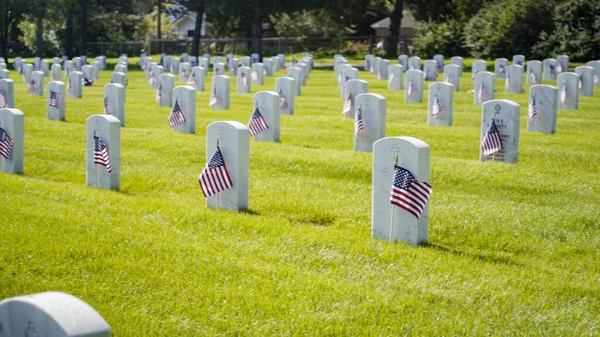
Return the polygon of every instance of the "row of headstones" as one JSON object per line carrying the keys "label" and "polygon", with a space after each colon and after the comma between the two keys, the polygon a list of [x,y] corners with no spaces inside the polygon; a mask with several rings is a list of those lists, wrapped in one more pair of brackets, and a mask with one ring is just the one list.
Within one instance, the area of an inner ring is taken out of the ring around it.
{"label": "row of headstones", "polygon": [[[51,73],[51,69],[49,61],[40,59],[39,57],[35,57],[30,69],[26,69],[27,63],[20,57],[16,57],[13,66],[21,75],[26,71],[42,71],[47,78]],[[52,66],[57,65],[65,68],[65,71],[83,71],[83,67],[87,64],[87,59],[85,56],[79,57],[74,57],[73,60],[69,60],[67,56],[63,56],[62,59],[55,56],[52,60]],[[106,56],[102,55],[95,58],[89,65],[92,66],[96,73],[105,69],[106,69]]]}

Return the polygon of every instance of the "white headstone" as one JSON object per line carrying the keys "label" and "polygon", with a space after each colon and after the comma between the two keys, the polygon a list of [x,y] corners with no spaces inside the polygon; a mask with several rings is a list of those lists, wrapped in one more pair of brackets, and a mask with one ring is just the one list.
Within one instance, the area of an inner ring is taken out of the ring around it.
{"label": "white headstone", "polygon": [[378,68],[377,79],[380,80],[388,80],[388,68],[390,65],[390,61],[386,59],[381,59],[378,64]]}
{"label": "white headstone", "polygon": [[356,112],[354,118],[354,151],[359,152],[373,152],[373,143],[378,140],[385,137],[386,129],[386,116],[387,102],[386,98],[379,94],[363,93],[355,97],[355,107]]}
{"label": "white headstone", "polygon": [[395,165],[409,171],[416,180],[425,183],[430,181],[430,149],[428,145],[420,140],[410,137],[389,137],[381,139],[374,143],[373,148],[372,189],[372,237],[392,241],[400,241],[414,246],[428,243],[428,202],[424,206],[419,218],[405,210],[390,203],[390,198],[395,175]]}
{"label": "white headstone", "polygon": [[177,58],[172,58],[171,60],[170,69],[169,69],[172,74],[178,74],[179,72],[179,68],[180,60]]}
{"label": "white headstone", "polygon": [[506,69],[505,92],[510,93],[523,93],[523,67],[518,65],[509,65]]}
{"label": "white headstone", "polygon": [[53,64],[51,68],[51,74],[50,79],[51,77],[51,81],[60,81],[61,79],[61,75],[62,71],[61,66],[60,64]]}
{"label": "white headstone", "polygon": [[589,97],[593,96],[594,85],[593,81],[595,73],[594,68],[587,66],[580,66],[575,68],[575,73],[580,75],[580,80],[579,87],[580,95],[583,96]]}
{"label": "white headstone", "polygon": [[240,211],[248,208],[249,176],[249,139],[248,135],[249,131],[245,125],[235,121],[227,122],[214,122],[207,126],[206,151],[206,162],[210,161],[210,157],[215,153],[218,144],[220,150],[232,184],[231,188],[212,195],[207,197],[206,204],[208,208],[216,208],[220,209]]}
{"label": "white headstone", "polygon": [[111,115],[117,118],[120,122],[122,127],[126,126],[125,125],[125,87],[120,84],[114,83],[109,83],[104,86],[104,96],[105,102],[109,108],[105,108],[105,113],[110,112]]}
{"label": "white headstone", "polygon": [[204,75],[206,76],[208,75],[209,61],[207,58],[201,58],[198,62],[198,66],[203,68],[204,70]]}
{"label": "white headstone", "polygon": [[513,65],[518,65],[524,67],[525,65],[525,56],[523,55],[513,55],[512,62]]}
{"label": "white headstone", "polygon": [[273,76],[274,76],[281,71],[279,57],[276,56],[271,58],[272,64],[272,70]]}
{"label": "white headstone", "polygon": [[213,66],[213,75],[225,75],[225,64],[221,62],[215,62]]}
{"label": "white headstone", "polygon": [[280,53],[276,56],[279,58],[280,65],[279,63],[280,68],[285,68],[285,54]]}
{"label": "white headstone", "polygon": [[402,55],[399,55],[398,60],[399,64],[403,66],[404,69],[408,69],[409,68],[409,64],[408,59],[409,59],[408,55],[404,54],[400,54]]}
{"label": "white headstone", "polygon": [[9,71],[6,69],[0,69],[0,79],[9,79],[10,77]]}
{"label": "white headstone", "polygon": [[341,72],[341,77],[340,94],[341,98],[345,98],[345,92],[346,82],[353,79],[358,79],[359,72],[358,69],[351,67],[344,67]]}
{"label": "white headstone", "polygon": [[460,75],[461,77],[464,69],[464,58],[459,56],[453,56],[451,59],[451,64],[454,64],[459,66],[460,68]]}
{"label": "white headstone", "polygon": [[349,80],[346,84],[344,91],[344,103],[342,108],[342,112],[346,118],[355,118],[355,114],[356,106],[355,101],[357,96],[368,92],[368,82],[363,80],[355,79],[357,80]]}
{"label": "white headstone", "polygon": [[458,65],[453,64],[449,64],[444,66],[443,71],[443,78],[444,82],[448,83],[453,85],[453,90],[457,92],[460,91],[460,79],[461,73],[460,66]]}
{"label": "white headstone", "polygon": [[345,69],[351,69],[352,67],[351,65],[347,64],[342,64],[338,66],[336,76],[338,87],[342,88],[343,83],[344,85],[345,79],[343,75]]}
{"label": "white headstone", "polygon": [[0,104],[0,109],[5,108],[13,108],[15,107],[14,102],[14,84],[13,80],[7,78],[5,79],[0,79],[0,92],[4,97],[2,100],[5,102],[0,102],[5,104]]}
{"label": "white headstone", "polygon": [[452,126],[453,118],[453,95],[455,90],[452,84],[444,82],[438,82],[429,84],[428,99],[428,126]]}
{"label": "white headstone", "polygon": [[0,301],[0,336],[51,337],[111,337],[111,328],[96,310],[81,300],[69,294],[57,292],[47,292],[10,298]]}
{"label": "white headstone", "polygon": [[[121,141],[120,122],[115,116],[100,114],[89,116],[86,123],[87,127],[86,147],[87,147],[86,163],[86,182],[88,187],[94,187],[104,189],[110,189],[119,190],[120,186],[120,159]],[[98,151],[98,156],[94,154]],[[98,162],[94,159],[98,158]],[[96,139],[100,140],[97,143]]]}
{"label": "white headstone", "polygon": [[243,56],[241,59],[241,64],[242,66],[251,67],[251,62],[250,57],[246,56]]}
{"label": "white headstone", "polygon": [[557,86],[559,93],[558,109],[567,110],[574,110],[578,109],[579,87],[580,76],[578,74],[571,72],[563,72],[557,75]]}
{"label": "white headstone", "polygon": [[[490,100],[482,104],[482,116],[480,146],[480,161],[497,161],[509,163],[517,163],[518,159],[519,134],[520,120],[520,107],[517,103],[507,100]],[[493,144],[497,144],[493,136],[487,136],[493,120],[501,141],[501,150],[491,153],[485,154],[484,149],[490,149],[494,147]]]}
{"label": "white headstone", "polygon": [[306,75],[308,71],[308,68],[306,63],[302,62],[298,62],[295,66],[297,68],[301,69],[302,75],[302,80],[301,84],[302,86],[306,86],[306,81],[307,77]]}
{"label": "white headstone", "polygon": [[373,68],[369,71],[373,74],[377,74],[379,67],[379,62],[383,59],[380,57],[374,57],[373,60]]}
{"label": "white headstone", "polygon": [[279,94],[280,98],[280,111],[282,115],[294,115],[294,99],[296,91],[296,87],[297,83],[293,78],[289,77],[280,77],[276,79],[275,87],[275,91]]}
{"label": "white headstone", "polygon": [[100,64],[98,61],[93,61],[89,64],[92,68],[92,76],[93,80],[98,80],[101,69]]}
{"label": "white headstone", "polygon": [[75,71],[75,67],[73,61],[68,60],[68,61],[65,62],[65,67],[64,65],[65,71],[65,77],[68,78],[69,78],[70,72]]}
{"label": "white headstone", "polygon": [[82,98],[82,88],[83,74],[79,71],[72,71],[69,75],[67,86],[68,93],[70,98]]}
{"label": "white headstone", "polygon": [[127,73],[128,69],[125,65],[121,64],[117,64],[114,69],[115,72],[118,72]]}
{"label": "white headstone", "polygon": [[496,83],[496,78],[494,73],[485,71],[479,73],[475,76],[474,95],[474,105],[478,106],[482,104],[487,101],[495,99]]}
{"label": "white headstone", "polygon": [[541,84],[542,80],[542,73],[543,71],[542,62],[536,60],[532,60],[527,62],[527,66],[526,83],[532,85],[537,84]]}
{"label": "white headstone", "polygon": [[127,75],[124,73],[117,72],[113,72],[111,75],[111,83],[116,83],[120,84],[124,87],[127,87]]}
{"label": "white headstone", "polygon": [[508,66],[508,60],[505,58],[499,58],[495,60],[495,76],[498,78],[506,78],[506,69]]}
{"label": "white headstone", "polygon": [[32,77],[33,69],[33,65],[31,64],[25,64],[23,67],[23,75],[24,83],[28,84],[29,85],[31,81]]}
{"label": "white headstone", "polygon": [[179,81],[183,82],[187,82],[189,78],[191,75],[191,67],[189,63],[185,62],[181,62],[179,65]]}
{"label": "white headstone", "polygon": [[546,80],[556,80],[557,76],[557,63],[555,59],[550,58],[548,59],[544,59],[543,62],[543,79]]}
{"label": "white headstone", "polygon": [[192,68],[191,73],[192,74],[190,79],[188,79],[187,85],[190,86],[194,87],[197,91],[204,91],[205,89],[205,71],[202,67],[198,66],[196,66]]}
{"label": "white headstone", "polygon": [[424,80],[427,81],[436,81],[438,73],[437,72],[437,67],[438,63],[436,61],[432,60],[426,60],[424,64],[423,71]]}
{"label": "white headstone", "polygon": [[255,135],[254,139],[258,141],[269,142],[280,142],[280,110],[279,106],[280,102],[280,97],[278,93],[271,91],[260,91],[254,95],[253,100],[254,103],[252,112],[254,113],[257,108],[263,117],[267,126],[266,130]]}
{"label": "white headstone", "polygon": [[369,54],[366,54],[364,60],[364,71],[370,71],[372,62],[373,62],[373,55]]}
{"label": "white headstone", "polygon": [[47,94],[47,115],[48,119],[52,120],[56,120],[65,121],[65,104],[66,100],[65,89],[65,83],[58,81],[52,81],[48,83]]}
{"label": "white headstone", "polygon": [[257,63],[259,63],[261,59],[260,55],[257,53],[252,53],[251,56],[251,62],[252,64]]}
{"label": "white headstone", "polygon": [[440,54],[436,54],[435,56],[434,54],[433,60],[436,61],[437,65],[437,72],[440,73],[443,71],[444,65],[444,56]]}
{"label": "white headstone", "polygon": [[209,53],[204,53],[202,57],[206,59],[208,63],[207,62],[207,67],[205,68],[209,69],[207,68],[212,64],[211,61],[211,54]]}
{"label": "white headstone", "polygon": [[272,75],[273,77],[273,61],[270,59],[264,59],[263,62],[264,67],[266,72],[265,76],[271,77]]}
{"label": "white headstone", "polygon": [[161,97],[159,101],[158,99],[159,106],[163,106],[170,107],[174,105],[173,100],[172,93],[175,86],[175,76],[171,74],[162,74],[159,78],[158,83],[159,81],[159,87],[161,91]]}
{"label": "white headstone", "polygon": [[40,71],[42,71],[45,77],[48,77],[49,73],[49,62],[46,60],[42,60],[40,66]]}
{"label": "white headstone", "polygon": [[420,58],[416,56],[413,56],[408,59],[409,70],[421,70],[421,60]]}
{"label": "white headstone", "polygon": [[236,76],[237,74],[237,70],[239,66],[239,62],[238,59],[234,58],[229,61],[230,66],[229,67],[229,75],[232,76]]}
{"label": "white headstone", "polygon": [[35,84],[35,88],[30,85],[30,94],[34,95],[35,96],[43,96],[44,82],[44,74],[40,71],[33,71],[31,76],[32,78],[32,82],[36,83]]}
{"label": "white headstone", "polygon": [[555,87],[547,85],[532,85],[530,89],[528,107],[528,131],[532,132],[555,133],[556,129],[556,125],[558,104],[558,89]]}
{"label": "white headstone", "polygon": [[172,90],[173,104],[172,108],[174,109],[176,104],[182,112],[185,118],[185,122],[181,124],[176,125],[173,129],[176,131],[183,133],[191,134],[195,133],[196,123],[196,91],[193,87],[189,86],[179,86]]}
{"label": "white headstone", "polygon": [[264,85],[264,65],[261,63],[257,62],[252,64],[251,77],[252,83],[255,84],[260,85]]}
{"label": "white headstone", "polygon": [[252,83],[250,75],[252,70],[248,67],[244,66],[241,66],[237,68],[237,79],[236,92],[239,93],[250,93],[251,91],[251,85]]}
{"label": "white headstone", "polygon": [[222,56],[215,56],[213,60],[213,64],[219,63],[223,63],[223,59]]}
{"label": "white headstone", "polygon": [[41,63],[41,58],[39,57],[34,57],[33,65],[34,67],[34,71],[39,71],[41,70],[41,66],[40,61]]}
{"label": "white headstone", "polygon": [[478,73],[487,71],[487,64],[485,61],[481,60],[477,60],[472,63],[472,76],[471,80],[474,81],[475,81],[475,77]]}
{"label": "white headstone", "polygon": [[301,69],[297,67],[292,67],[287,69],[287,76],[294,78],[296,82],[296,96],[301,96],[301,90],[303,79],[303,73]]}
{"label": "white headstone", "polygon": [[82,68],[83,79],[93,80],[92,67],[93,66],[87,65],[83,65]]}
{"label": "white headstone", "polygon": [[402,65],[398,64],[393,64],[388,67],[388,90],[402,90],[404,87],[403,82],[404,68]]}
{"label": "white headstone", "polygon": [[557,67],[556,68],[556,73],[558,74],[564,72],[568,72],[569,70],[569,56],[565,55],[558,55],[556,58]]}
{"label": "white headstone", "polygon": [[600,61],[591,61],[587,63],[587,66],[589,66],[593,68],[594,70],[593,78],[593,82],[594,86],[600,86]]}
{"label": "white headstone", "polygon": [[[0,154],[0,168],[2,172],[13,174],[23,174],[24,170],[24,115],[20,110],[12,108],[0,108],[0,128],[4,129],[5,137],[12,137],[12,147],[8,148],[4,147]],[[4,142],[7,143],[8,138],[4,138]],[[2,316],[0,314],[0,320],[3,320]],[[6,82],[10,80],[2,80]]]}
{"label": "white headstone", "polygon": [[211,97],[209,100],[209,104],[212,106],[212,110],[229,110],[230,104],[230,77],[223,75],[219,75],[212,78]]}
{"label": "white headstone", "polygon": [[406,72],[406,84],[405,88],[404,99],[406,103],[419,103],[423,101],[423,93],[424,79],[423,72],[420,70],[412,69]]}
{"label": "white headstone", "polygon": [[158,86],[160,76],[164,74],[164,67],[159,65],[158,65],[151,68],[151,78],[155,79],[154,80],[151,85],[152,89],[156,90]]}

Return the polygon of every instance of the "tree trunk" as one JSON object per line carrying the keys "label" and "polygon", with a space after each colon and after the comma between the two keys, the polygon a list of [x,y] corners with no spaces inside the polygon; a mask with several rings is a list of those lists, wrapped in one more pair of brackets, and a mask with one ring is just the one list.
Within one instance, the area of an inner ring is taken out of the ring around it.
{"label": "tree trunk", "polygon": [[0,7],[0,14],[2,17],[0,21],[3,24],[0,28],[0,57],[4,57],[8,64],[7,44],[9,28],[9,13],[8,0],[0,0],[0,4],[3,4]]}
{"label": "tree trunk", "polygon": [[402,12],[403,10],[403,0],[395,0],[394,8],[390,15],[390,23],[388,40],[387,51],[387,58],[395,57],[397,54],[397,48],[400,31],[400,27],[403,16]]}
{"label": "tree trunk", "polygon": [[161,23],[162,5],[162,0],[158,0],[157,3],[157,39],[161,39],[162,32],[161,31]]}
{"label": "tree trunk", "polygon": [[36,35],[36,56],[42,58],[43,56],[43,10],[40,10],[40,14],[39,12],[36,19],[37,20]]}
{"label": "tree trunk", "polygon": [[71,10],[67,10],[66,17],[65,43],[64,50],[65,54],[71,59],[73,56],[73,18],[71,12]]}
{"label": "tree trunk", "polygon": [[81,56],[86,55],[86,51],[87,31],[87,18],[88,4],[89,0],[80,0],[81,12],[81,16],[80,39],[80,54]]}
{"label": "tree trunk", "polygon": [[199,50],[201,35],[201,30],[203,21],[203,17],[205,5],[204,0],[196,0],[196,18],[194,34],[193,38],[192,45],[191,55],[199,58]]}
{"label": "tree trunk", "polygon": [[254,16],[251,33],[251,53],[257,53],[261,62],[262,62],[262,20],[261,11],[256,4],[254,10]]}

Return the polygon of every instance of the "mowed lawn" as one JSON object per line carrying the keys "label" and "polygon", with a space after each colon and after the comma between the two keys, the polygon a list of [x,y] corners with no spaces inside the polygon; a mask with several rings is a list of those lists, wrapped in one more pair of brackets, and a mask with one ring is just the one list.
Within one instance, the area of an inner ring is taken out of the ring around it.
{"label": "mowed lawn", "polygon": [[[387,91],[387,83],[362,70],[359,78],[369,81],[369,91],[387,97],[387,136],[416,136],[431,146],[431,183],[435,189],[429,205],[429,245],[417,247],[371,239],[371,154],[352,152],[353,121],[340,114],[343,104],[332,69],[314,70],[296,101],[296,115],[281,117],[281,143],[250,142],[250,176],[249,211],[238,213],[208,209],[196,179],[205,164],[206,127],[213,121],[238,121],[246,124],[252,113],[252,94],[235,94],[235,77],[232,81],[230,111],[209,110],[210,76],[206,78],[207,91],[197,93],[197,135],[173,133],[167,121],[170,108],[159,108],[135,57],[130,59],[126,107],[126,127],[121,129],[121,191],[90,189],[85,184],[86,118],[103,112],[103,85],[109,82],[115,58],[93,87],[84,87],[83,99],[67,99],[67,122],[49,121],[46,116],[46,97],[30,97],[20,75],[13,71],[17,108],[25,113],[25,175],[0,174],[0,299],[45,291],[60,291],[72,294],[93,306],[111,324],[114,336],[202,336],[209,335],[278,336],[335,336],[340,335],[405,336],[600,336],[600,91],[593,97],[580,97],[580,110],[559,110],[556,134],[527,133],[528,85],[523,94],[505,94],[503,80],[498,80],[496,98],[513,100],[521,105],[519,163],[515,165],[479,161],[481,107],[474,106],[470,71],[463,74],[460,92],[456,93],[453,127],[427,127],[427,103],[405,104],[402,91]],[[252,85],[252,92],[274,89],[275,77],[268,77],[264,86]]]}

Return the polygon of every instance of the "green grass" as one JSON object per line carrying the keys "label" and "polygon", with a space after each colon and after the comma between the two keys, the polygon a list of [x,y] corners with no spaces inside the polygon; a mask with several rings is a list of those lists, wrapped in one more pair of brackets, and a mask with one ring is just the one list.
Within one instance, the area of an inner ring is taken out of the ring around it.
{"label": "green grass", "polygon": [[[526,127],[527,94],[505,94],[500,79],[496,98],[513,100],[521,105],[521,129],[518,165],[478,161],[481,107],[474,107],[470,72],[463,75],[460,92],[455,94],[454,125],[450,128],[426,126],[426,104],[404,104],[403,91],[388,92],[386,81],[377,81],[374,76],[361,71],[360,78],[369,81],[369,91],[387,97],[387,136],[415,136],[431,146],[431,182],[435,189],[429,208],[429,246],[414,247],[370,239],[372,154],[352,152],[353,122],[341,116],[342,102],[332,70],[314,70],[296,103],[296,115],[281,118],[281,143],[251,142],[249,211],[238,213],[207,209],[196,179],[205,163],[205,129],[213,121],[236,120],[246,124],[252,112],[252,96],[236,94],[232,85],[231,111],[209,111],[209,91],[197,93],[197,135],[173,133],[167,124],[168,108],[159,108],[142,72],[130,64],[126,106],[127,126],[121,130],[121,192],[87,188],[85,182],[85,121],[89,115],[102,113],[103,84],[110,82],[110,70],[105,71],[93,87],[85,87],[83,100],[68,99],[66,123],[46,119],[46,97],[29,97],[26,86],[14,71],[16,106],[25,113],[25,175],[0,174],[0,298],[53,290],[71,293],[93,306],[112,326],[114,336],[296,335],[301,336],[367,335],[378,336],[600,336],[600,97],[581,97],[578,111],[559,111],[556,135],[529,133]],[[274,76],[263,86],[252,85],[252,92],[274,89]]]}

